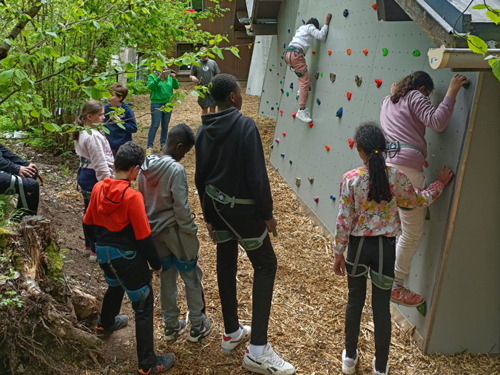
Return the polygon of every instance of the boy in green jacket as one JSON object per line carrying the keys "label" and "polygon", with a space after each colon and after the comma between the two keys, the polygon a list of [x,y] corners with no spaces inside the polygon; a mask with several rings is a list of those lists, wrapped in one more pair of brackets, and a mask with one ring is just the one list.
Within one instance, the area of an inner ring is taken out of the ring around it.
{"label": "boy in green jacket", "polygon": [[148,88],[150,89],[151,111],[152,116],[151,125],[148,133],[147,148],[147,155],[150,155],[153,151],[153,146],[156,133],[161,121],[160,147],[163,148],[166,143],[168,128],[171,116],[171,111],[167,112],[163,112],[161,108],[167,105],[173,94],[173,89],[179,89],[179,83],[174,72],[170,71],[170,73],[165,69],[161,72],[157,70],[148,76]]}

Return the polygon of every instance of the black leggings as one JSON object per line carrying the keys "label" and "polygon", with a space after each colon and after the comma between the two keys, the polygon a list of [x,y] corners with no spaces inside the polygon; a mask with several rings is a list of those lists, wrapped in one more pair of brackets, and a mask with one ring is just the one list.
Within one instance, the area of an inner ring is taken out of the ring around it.
{"label": "black leggings", "polygon": [[[372,283],[372,306],[375,331],[375,347],[376,367],[377,371],[385,371],[388,359],[391,336],[391,325],[390,302],[391,290],[383,290]],[[345,321],[345,341],[346,355],[350,358],[355,358],[360,328],[362,311],[365,303],[367,282],[366,276],[352,277],[348,275],[348,286],[349,290]],[[379,237],[365,237],[358,264],[368,266],[378,273],[379,263]],[[394,278],[395,252],[395,237],[383,237],[383,264],[382,273],[386,276]],[[362,237],[356,237],[350,236],[347,258],[349,262],[354,263],[359,243]],[[351,267],[347,265],[347,271],[351,272]],[[359,274],[360,268],[355,272]]]}

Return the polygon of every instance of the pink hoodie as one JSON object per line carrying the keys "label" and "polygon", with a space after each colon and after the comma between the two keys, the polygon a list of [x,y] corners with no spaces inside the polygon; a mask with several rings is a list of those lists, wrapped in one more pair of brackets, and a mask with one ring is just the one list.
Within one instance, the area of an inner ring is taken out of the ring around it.
{"label": "pink hoodie", "polygon": [[452,115],[456,100],[450,97],[446,96],[437,108],[434,107],[428,97],[424,95],[418,90],[413,90],[409,92],[395,104],[390,100],[390,96],[383,98],[380,118],[381,124],[386,137],[387,141],[398,141],[402,144],[410,144],[419,147],[424,153],[424,155],[417,151],[412,149],[402,149],[392,158],[387,157],[387,162],[406,167],[418,170],[422,170],[423,165],[427,156],[427,146],[425,138],[426,126],[438,132],[444,131]]}

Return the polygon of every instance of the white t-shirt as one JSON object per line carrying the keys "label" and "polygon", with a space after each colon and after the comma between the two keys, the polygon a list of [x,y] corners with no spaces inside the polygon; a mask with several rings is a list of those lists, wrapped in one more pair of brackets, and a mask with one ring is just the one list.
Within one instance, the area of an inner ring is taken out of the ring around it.
{"label": "white t-shirt", "polygon": [[328,25],[324,24],[320,31],[312,24],[307,24],[309,25],[304,25],[298,28],[295,34],[290,43],[290,45],[297,48],[301,48],[305,54],[307,53],[315,38],[324,41],[326,38],[328,31]]}

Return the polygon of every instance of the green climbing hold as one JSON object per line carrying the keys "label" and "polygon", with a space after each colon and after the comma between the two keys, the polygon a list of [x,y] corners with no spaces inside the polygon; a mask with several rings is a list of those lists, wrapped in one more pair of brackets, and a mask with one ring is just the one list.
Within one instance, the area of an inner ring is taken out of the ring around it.
{"label": "green climbing hold", "polygon": [[413,51],[413,56],[415,57],[419,57],[421,55],[419,50],[415,49]]}
{"label": "green climbing hold", "polygon": [[387,56],[388,54],[388,49],[387,48],[383,48],[382,50],[383,54],[383,56]]}
{"label": "green climbing hold", "polygon": [[263,92],[265,92],[264,88],[262,91]]}
{"label": "green climbing hold", "polygon": [[262,114],[264,114],[264,111],[262,111]]}
{"label": "green climbing hold", "polygon": [[289,92],[286,92],[286,96],[288,97],[289,96]]}
{"label": "green climbing hold", "polygon": [[296,100],[300,99],[299,98],[299,92],[297,92],[296,96]]}
{"label": "green climbing hold", "polygon": [[323,72],[321,72],[321,78],[323,78]]}
{"label": "green climbing hold", "polygon": [[268,104],[269,104],[269,101],[265,102]]}
{"label": "green climbing hold", "polygon": [[272,67],[274,67],[274,64],[272,64]]}
{"label": "green climbing hold", "polygon": [[282,84],[282,81],[280,81],[280,84]]}

